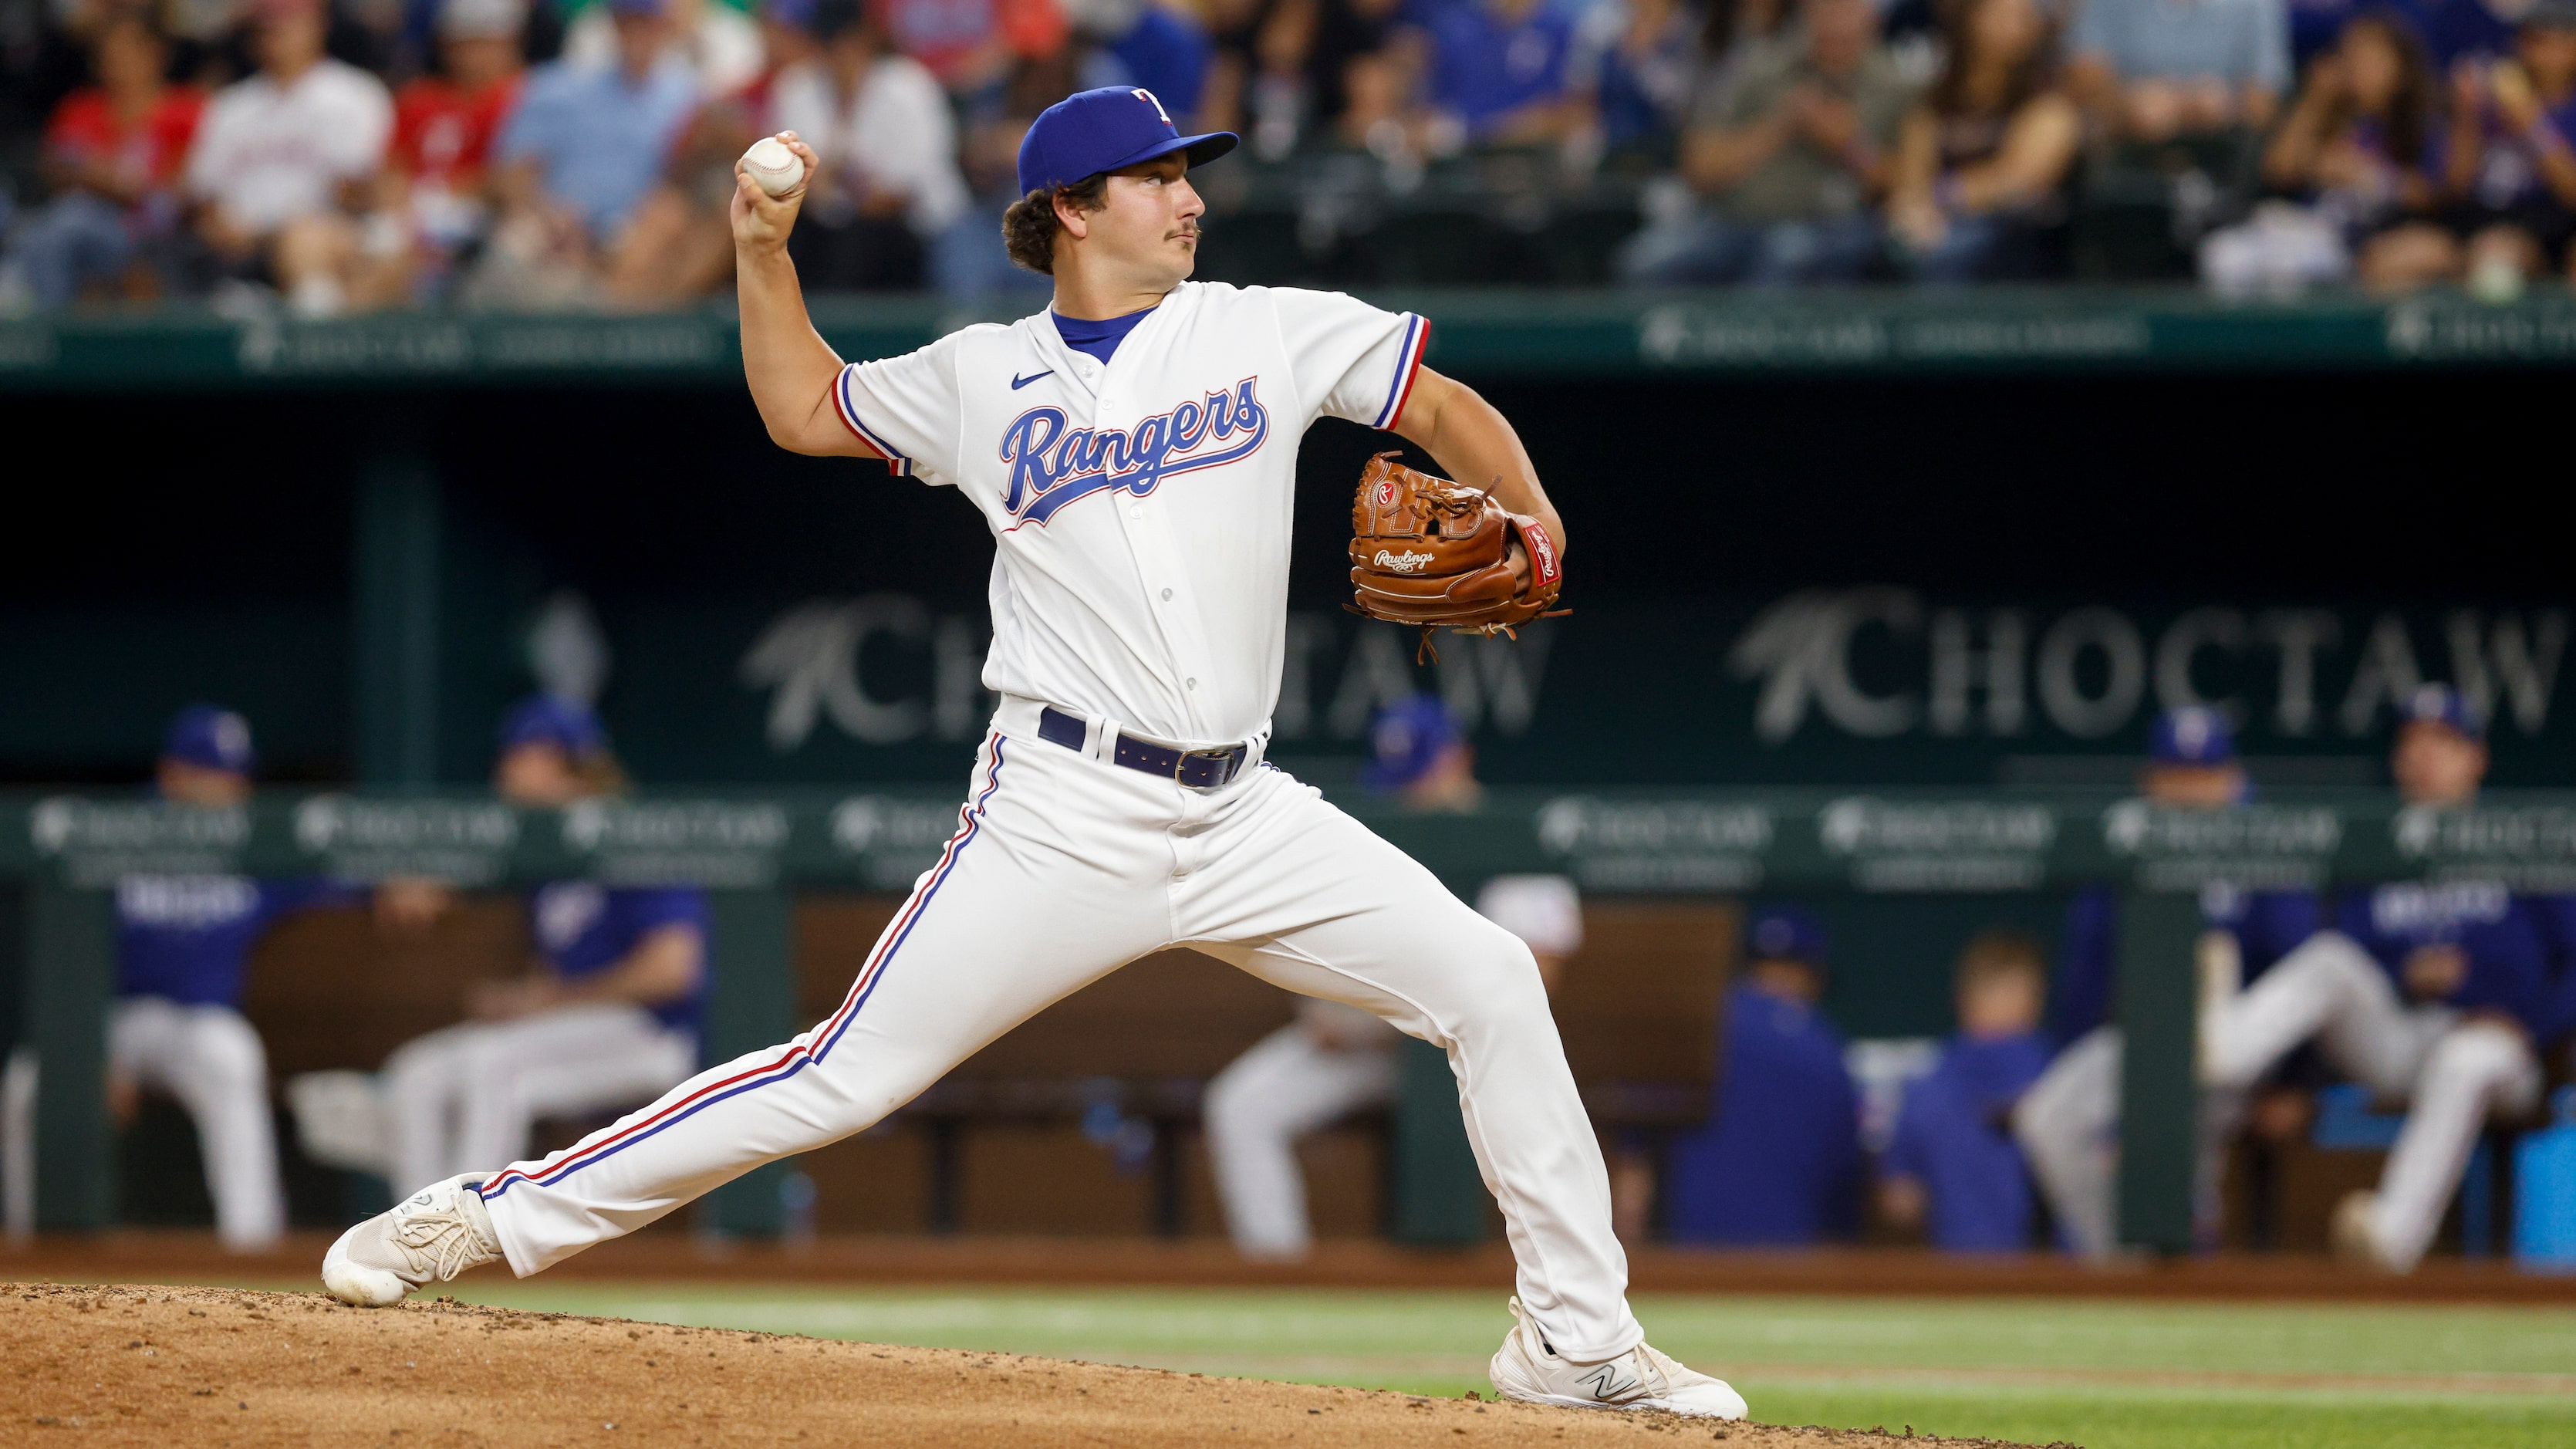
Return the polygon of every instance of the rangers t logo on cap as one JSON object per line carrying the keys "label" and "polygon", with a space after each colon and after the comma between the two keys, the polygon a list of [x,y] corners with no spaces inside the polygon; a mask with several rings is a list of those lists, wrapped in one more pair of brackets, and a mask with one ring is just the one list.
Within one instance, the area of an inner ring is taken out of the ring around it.
{"label": "rangers t logo on cap", "polygon": [[1136,87],[1101,87],[1073,94],[1044,110],[1029,128],[1017,155],[1018,180],[1023,193],[1079,183],[1093,176],[1141,164],[1178,151],[1195,167],[1233,151],[1240,138],[1228,131],[1181,136],[1163,105],[1151,91]]}

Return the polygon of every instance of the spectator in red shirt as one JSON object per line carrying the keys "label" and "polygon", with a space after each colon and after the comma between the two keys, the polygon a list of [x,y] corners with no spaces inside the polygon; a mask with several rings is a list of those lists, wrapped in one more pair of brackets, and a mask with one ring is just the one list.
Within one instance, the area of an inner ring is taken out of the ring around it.
{"label": "spectator in red shirt", "polygon": [[55,109],[44,134],[42,165],[54,197],[21,228],[11,249],[0,290],[20,292],[39,306],[62,306],[93,286],[120,286],[129,292],[154,290],[152,255],[177,230],[179,175],[205,99],[195,88],[165,84],[168,46],[145,17],[127,13],[112,19],[96,33],[91,58],[96,84],[67,95]]}
{"label": "spectator in red shirt", "polygon": [[369,300],[391,302],[406,294],[436,296],[453,272],[454,258],[484,235],[491,213],[486,167],[493,140],[519,94],[523,68],[522,38],[528,21],[525,0],[444,0],[438,15],[440,65],[437,73],[410,80],[396,95],[394,128],[382,180],[384,213],[399,219],[408,243],[387,257],[380,276],[371,279]]}

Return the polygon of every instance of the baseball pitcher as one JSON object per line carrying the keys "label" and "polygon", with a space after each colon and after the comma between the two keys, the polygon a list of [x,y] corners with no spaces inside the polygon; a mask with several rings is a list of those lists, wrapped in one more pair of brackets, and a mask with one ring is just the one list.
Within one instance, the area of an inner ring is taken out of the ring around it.
{"label": "baseball pitcher", "polygon": [[[756,1166],[863,1131],[1020,1021],[1132,959],[1186,944],[1295,992],[1354,1005],[1447,1050],[1483,1179],[1500,1202],[1518,1263],[1516,1323],[1490,1366],[1496,1389],[1520,1400],[1740,1418],[1742,1398],[1648,1346],[1628,1305],[1604,1162],[1565,1060],[1530,949],[1447,892],[1430,873],[1263,759],[1281,676],[1294,461],[1306,427],[1327,414],[1398,432],[1474,488],[1375,464],[1355,509],[1354,583],[1363,605],[1414,624],[1498,629],[1545,611],[1560,587],[1563,530],[1514,431],[1480,396],[1421,366],[1427,323],[1336,294],[1191,283],[1203,205],[1187,174],[1234,149],[1233,134],[1181,136],[1150,91],[1109,87],[1075,94],[1045,111],[1026,134],[1003,238],[1013,261],[1054,278],[1053,307],[1009,325],[973,325],[903,357],[846,366],[811,326],[785,246],[803,188],[773,197],[746,172],[732,201],[745,372],[770,436],[794,452],[882,459],[891,474],[959,490],[996,539],[986,685],[1001,695],[955,834],[866,958],[840,1008],[789,1043],[704,1071],[639,1112],[557,1154],[441,1183],[344,1235],[324,1260],[325,1286],[348,1302],[375,1306],[494,1258],[524,1276],[642,1225]],[[783,133],[810,176],[815,154]]]}

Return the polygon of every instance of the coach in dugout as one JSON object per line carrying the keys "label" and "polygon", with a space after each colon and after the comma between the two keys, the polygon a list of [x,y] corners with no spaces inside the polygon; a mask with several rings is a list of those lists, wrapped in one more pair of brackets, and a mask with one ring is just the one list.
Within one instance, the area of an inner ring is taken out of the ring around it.
{"label": "coach in dugout", "polygon": [[1849,1235],[1857,1224],[1862,1161],[1858,1138],[1858,1099],[1844,1059],[1844,1038],[1815,1006],[1823,993],[1828,955],[1827,934],[1811,914],[1797,907],[1775,906],[1755,913],[1746,934],[1744,979],[1728,993],[1721,1082],[1712,1122],[1674,1143],[1668,1199],[1669,1232],[1675,1241],[1752,1246],[1803,1246]]}
{"label": "coach in dugout", "polygon": [[[265,1053],[260,1037],[240,1010],[249,953],[273,923],[295,911],[367,901],[364,890],[320,879],[262,880],[245,877],[136,875],[116,882],[117,978],[107,1029],[107,1093],[112,1117],[130,1123],[145,1089],[175,1097],[194,1122],[220,1241],[233,1252],[259,1252],[275,1246],[285,1226]],[[234,810],[250,803],[255,759],[250,728],[241,714],[202,703],[182,710],[169,726],[156,771],[156,793],[171,806]],[[31,1048],[12,1061],[6,1126],[11,1236],[24,1235],[32,1209],[31,1111],[36,1064]],[[426,883],[396,882],[380,887],[374,898],[380,921],[401,927],[422,924],[438,912],[445,896]]]}
{"label": "coach in dugout", "polygon": [[[430,1033],[397,1049],[385,1063],[380,1090],[391,1146],[393,1187],[404,1194],[483,1164],[524,1159],[534,1122],[549,1116],[595,1113],[646,1101],[697,1070],[708,980],[708,903],[692,888],[610,888],[584,880],[540,886],[528,901],[537,958],[522,977],[478,984],[469,1001],[472,1020]],[[494,782],[502,799],[524,808],[560,808],[622,791],[625,781],[597,718],[583,705],[541,694],[513,708],[503,726]]]}
{"label": "coach in dugout", "polygon": [[[2312,1039],[2333,1067],[2408,1111],[2376,1191],[2355,1192],[2338,1205],[2331,1225],[2333,1245],[2345,1257],[2392,1272],[2410,1271],[2428,1249],[2478,1138],[2490,1121],[2529,1116],[2539,1106],[2543,1081],[2541,1054],[2576,1028],[2576,975],[2567,968],[2572,906],[2569,897],[2516,895],[2494,880],[2395,881],[2348,892],[2338,903],[2333,923],[2240,993],[2219,994],[2203,1006],[2201,1051],[2203,1088],[2218,1094],[2242,1090]],[[2489,765],[2481,713],[2447,686],[2427,685],[2414,695],[2404,711],[2390,765],[2407,806],[2436,812],[2470,805]]]}

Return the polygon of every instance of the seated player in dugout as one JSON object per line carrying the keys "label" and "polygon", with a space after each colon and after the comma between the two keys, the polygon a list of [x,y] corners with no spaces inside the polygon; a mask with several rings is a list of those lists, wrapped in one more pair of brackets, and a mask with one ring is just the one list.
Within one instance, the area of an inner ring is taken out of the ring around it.
{"label": "seated player in dugout", "polygon": [[[2329,1233],[2337,1252],[2352,1262],[2391,1272],[2410,1272],[2429,1249],[2482,1131],[2531,1117],[2541,1102],[2544,1056],[2576,1032],[2576,973],[2569,970],[2571,899],[2516,894],[2498,880],[2393,881],[2349,890],[2337,900],[2332,923],[2241,991],[2222,968],[2203,979],[2199,1075],[2205,1098],[2239,1096],[2296,1048],[2314,1041],[2329,1065],[2407,1115],[2375,1189],[2351,1193],[2334,1210]],[[2402,710],[2390,770],[2408,808],[2439,812],[2472,806],[2490,761],[2479,707],[2448,686],[2425,685]]]}
{"label": "seated player in dugout", "polygon": [[[1194,282],[1202,203],[1189,174],[1235,148],[1233,134],[1182,136],[1150,90],[1104,86],[1057,101],[1027,128],[1001,242],[1014,263],[1052,278],[1052,306],[1008,325],[971,324],[907,355],[848,365],[813,328],[787,244],[819,157],[790,132],[754,147],[731,203],[745,377],[770,436],[792,452],[884,461],[891,475],[954,489],[994,537],[994,636],[983,679],[1001,698],[971,775],[957,833],[863,962],[835,1013],[793,1040],[702,1073],[634,1116],[542,1161],[482,1161],[347,1232],[324,1257],[323,1283],[346,1302],[381,1306],[479,1263],[505,1260],[523,1276],[629,1231],[758,1166],[865,1130],[1019,1021],[1131,960],[1182,944],[1287,990],[1356,1005],[1445,1051],[1477,1164],[1504,1215],[1517,1269],[1510,1323],[1488,1369],[1497,1393],[1529,1402],[1740,1419],[1742,1397],[1652,1348],[1631,1308],[1603,1159],[1527,946],[1456,899],[1429,871],[1265,758],[1281,682],[1297,452],[1306,429],[1327,414],[1403,436],[1469,489],[1372,464],[1372,492],[1354,496],[1354,533],[1403,520],[1439,568],[1436,599],[1475,607],[1418,621],[1497,629],[1544,614],[1562,586],[1563,526],[1509,420],[1473,391],[1421,365],[1428,325],[1336,293]],[[1349,550],[1356,605],[1425,581]]]}
{"label": "seated player in dugout", "polygon": [[[2119,916],[2117,890],[2097,884],[2080,890],[2069,905],[2048,1012],[2056,1055],[2013,1111],[2013,1131],[2069,1251],[2096,1261],[2113,1255],[2119,1247],[2114,1200],[2124,1039],[2113,1012],[2117,995]],[[2151,726],[2148,759],[2137,775],[2137,797],[2164,809],[2196,811],[2238,808],[2253,790],[2226,718],[2216,709],[2194,706],[2165,711]],[[2200,953],[2250,981],[2316,932],[2322,922],[2320,902],[2309,890],[2251,891],[2221,882],[2202,891]],[[2245,1092],[2203,1100],[2200,1150],[2195,1163],[2195,1209],[2202,1237],[2215,1241],[2224,1148],[2249,1110]],[[2280,1118],[2256,1102],[2253,1116],[2260,1121]]]}
{"label": "seated player in dugout", "polygon": [[2029,1248],[2035,1224],[2034,1199],[2023,1158],[2011,1135],[2011,1109],[2048,1063],[2051,1050],[2041,1022],[2048,970],[2039,943],[2015,931],[1989,931],[1972,938],[1958,962],[1954,985],[1958,1027],[1931,1072],[1906,1086],[1888,1151],[1879,1165],[1877,1200],[1882,1219],[1901,1232],[1922,1234],[1932,1245],[1948,1251],[2005,1252]]}
{"label": "seated player in dugout", "polygon": [[1713,1117],[1705,1126],[1677,1139],[1670,1154],[1665,1215],[1673,1241],[1751,1246],[1805,1246],[1850,1236],[1856,1228],[1861,1165],[1856,1088],[1844,1060],[1844,1039],[1816,1007],[1824,991],[1829,952],[1826,932],[1809,912],[1789,905],[1755,911],[1746,930],[1744,976],[1727,994],[1725,1031]]}
{"label": "seated player in dugout", "polygon": [[[1295,1152],[1300,1139],[1354,1113],[1394,1102],[1399,1078],[1396,1051],[1403,1034],[1358,1006],[1301,996],[1295,1021],[1264,1038],[1209,1082],[1202,1110],[1211,1164],[1233,1243],[1247,1258],[1290,1262],[1308,1256],[1313,1243],[1303,1174]],[[1488,880],[1474,902],[1478,913],[1521,939],[1532,951],[1542,982],[1552,993],[1583,940],[1581,901],[1573,881],[1559,875],[1505,875]]]}
{"label": "seated player in dugout", "polygon": [[[107,1099],[113,1121],[131,1124],[146,1090],[175,1097],[194,1124],[219,1240],[229,1251],[256,1252],[275,1247],[286,1226],[265,1048],[242,1009],[250,953],[273,923],[304,910],[366,903],[368,890],[319,878],[135,875],[115,883],[117,984],[107,1023]],[[156,794],[171,807],[198,809],[240,809],[253,798],[256,757],[250,726],[242,714],[199,703],[180,710],[167,729],[155,775]],[[33,1230],[32,1108],[40,1063],[33,1046],[13,1052],[0,1122],[9,1233],[15,1239]],[[372,894],[380,925],[406,929],[424,924],[443,908],[444,892],[426,882],[387,882]]]}
{"label": "seated player in dugout", "polygon": [[[393,1188],[403,1194],[452,1178],[474,1163],[515,1160],[529,1152],[531,1128],[544,1118],[585,1116],[644,1102],[697,1071],[709,973],[709,916],[703,891],[677,887],[608,887],[586,880],[540,885],[527,900],[535,957],[522,976],[476,983],[468,998],[471,1020],[430,1033],[399,1047],[384,1064],[379,1085]],[[512,709],[501,730],[494,785],[504,801],[526,808],[556,809],[623,791],[626,781],[599,723],[588,707],[541,694]]]}

